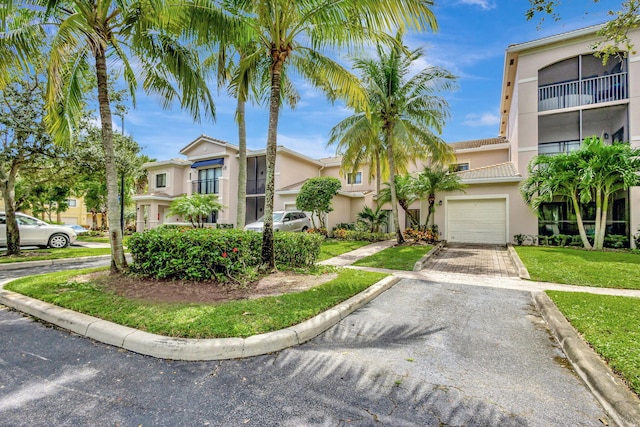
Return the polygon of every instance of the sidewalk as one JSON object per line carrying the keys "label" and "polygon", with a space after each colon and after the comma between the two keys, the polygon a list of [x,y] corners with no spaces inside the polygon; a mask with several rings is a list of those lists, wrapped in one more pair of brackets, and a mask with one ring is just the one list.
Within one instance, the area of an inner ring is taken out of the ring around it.
{"label": "sidewalk", "polygon": [[350,252],[319,262],[320,265],[339,266],[343,267],[348,266],[361,259],[372,255],[387,248],[394,246],[397,242],[394,240],[389,240],[385,241],[375,242]]}

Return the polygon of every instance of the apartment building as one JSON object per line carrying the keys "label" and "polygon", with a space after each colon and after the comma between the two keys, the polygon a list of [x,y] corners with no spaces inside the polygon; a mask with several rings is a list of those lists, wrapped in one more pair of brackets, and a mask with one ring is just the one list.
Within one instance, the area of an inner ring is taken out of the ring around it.
{"label": "apartment building", "polygon": [[[538,154],[550,155],[577,149],[584,137],[596,135],[611,143],[629,143],[640,146],[640,56],[612,58],[605,64],[593,54],[591,47],[598,39],[597,32],[600,25],[507,47],[506,51],[500,110],[502,119],[497,137],[452,143],[457,163],[452,167],[467,186],[465,192],[436,194],[435,222],[443,239],[454,242],[503,244],[512,241],[515,234],[578,234],[574,216],[567,204],[559,200],[543,205],[540,218],[526,206],[520,194],[520,184],[526,177],[528,162]],[[179,222],[180,218],[167,217],[166,212],[171,201],[182,194],[205,193],[217,194],[225,209],[207,220],[212,223],[235,223],[237,198],[238,146],[202,134],[179,152],[187,158],[155,162],[145,165],[149,174],[149,192],[134,197],[137,205],[137,227],[139,231],[170,222]],[[314,159],[280,145],[277,150],[274,210],[295,209],[295,199],[306,179],[318,176],[331,176],[342,180],[342,189],[333,201],[334,211],[327,216],[328,227],[343,222],[354,222],[363,206],[375,206],[375,179],[369,180],[368,166],[345,176],[340,170],[340,158]],[[616,194],[609,213],[608,233],[633,235],[640,225],[640,188]],[[247,181],[246,222],[254,221],[263,213],[266,160],[264,149],[247,153]],[[428,200],[420,200],[409,206],[424,222],[427,213]],[[409,166],[409,172],[418,173],[427,163],[420,161]],[[640,47],[640,30],[630,33],[634,44]],[[400,227],[410,224],[406,215],[400,208]],[[585,205],[586,228],[594,209]],[[393,231],[390,220],[386,231]],[[390,216],[391,207],[384,207]]]}

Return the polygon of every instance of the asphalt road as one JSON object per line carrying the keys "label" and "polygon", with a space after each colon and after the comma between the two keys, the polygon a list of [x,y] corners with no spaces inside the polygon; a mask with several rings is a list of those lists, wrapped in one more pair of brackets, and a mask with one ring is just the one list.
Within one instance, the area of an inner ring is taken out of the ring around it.
{"label": "asphalt road", "polygon": [[6,309],[0,310],[0,426],[80,426],[347,426],[602,426],[608,417],[570,367],[542,324],[527,292],[405,280],[306,345],[255,358],[216,362],[185,362],[158,360],[97,343],[45,325]]}

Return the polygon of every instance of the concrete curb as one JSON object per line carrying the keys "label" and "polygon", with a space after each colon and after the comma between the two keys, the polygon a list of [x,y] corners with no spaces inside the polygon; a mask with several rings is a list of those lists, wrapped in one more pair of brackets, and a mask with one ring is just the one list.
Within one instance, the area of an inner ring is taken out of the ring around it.
{"label": "concrete curb", "polygon": [[578,334],[557,308],[550,298],[543,292],[533,293],[533,298],[544,319],[570,361],[574,369],[617,425],[621,427],[631,426],[637,426],[640,419],[640,400],[610,369]]}
{"label": "concrete curb", "polygon": [[517,270],[520,278],[526,280],[531,280],[529,273],[526,267],[515,250],[511,243],[507,243],[507,247],[508,253],[510,258]]}
{"label": "concrete curb", "polygon": [[98,256],[90,256],[74,258],[65,258],[49,260],[31,261],[7,263],[0,264],[0,271],[3,271],[19,269],[24,269],[34,267],[68,264],[76,263],[80,262],[106,259],[110,259],[112,255],[100,255]]}
{"label": "concrete curb", "polygon": [[190,339],[174,338],[152,334],[59,307],[3,289],[4,284],[16,279],[10,279],[0,283],[0,304],[7,306],[91,339],[142,354],[159,358],[177,360],[199,361],[232,359],[266,354],[304,343],[328,329],[354,311],[368,303],[402,279],[390,275],[362,292],[316,316],[299,324],[281,330],[244,338]]}
{"label": "concrete curb", "polygon": [[431,257],[437,255],[443,248],[447,242],[441,241],[419,260],[415,263],[412,271],[421,271],[424,267],[424,265],[428,262]]}

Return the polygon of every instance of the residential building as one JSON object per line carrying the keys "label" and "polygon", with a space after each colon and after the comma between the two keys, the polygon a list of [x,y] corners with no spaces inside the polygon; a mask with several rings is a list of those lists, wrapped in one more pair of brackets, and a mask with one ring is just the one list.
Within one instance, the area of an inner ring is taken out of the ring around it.
{"label": "residential building", "polygon": [[[594,55],[591,47],[598,39],[600,25],[507,47],[501,98],[501,120],[498,137],[451,144],[457,159],[452,168],[467,186],[465,192],[437,194],[434,220],[443,239],[454,242],[503,244],[512,241],[515,234],[578,234],[574,216],[567,204],[559,200],[543,205],[540,218],[525,204],[520,193],[520,184],[526,177],[528,163],[538,154],[551,155],[576,149],[585,137],[595,135],[610,143],[640,144],[640,56],[614,57],[605,64]],[[149,172],[149,192],[134,197],[137,204],[137,230],[144,230],[168,222],[179,222],[180,218],[167,218],[166,211],[171,201],[182,194],[217,193],[225,209],[208,219],[211,223],[235,223],[237,195],[238,147],[203,134],[179,152],[187,158],[156,162],[145,165]],[[345,175],[341,170],[340,158],[313,159],[280,145],[277,150],[274,209],[294,209],[296,197],[306,179],[317,176],[331,176],[342,180],[342,189],[333,201],[334,211],[327,216],[328,227],[343,222],[354,222],[363,206],[375,206],[375,179],[371,180],[368,165]],[[640,188],[636,188],[617,194],[610,208],[607,233],[633,235],[640,225]],[[246,222],[254,221],[263,214],[266,161],[264,149],[247,153],[247,183]],[[428,209],[428,200],[419,200],[409,207],[424,222]],[[592,229],[593,208],[585,206],[584,216],[587,220],[587,228]],[[410,173],[420,172],[427,163],[422,161],[409,165]],[[640,46],[640,29],[629,33],[635,46]],[[400,227],[410,225],[408,216],[400,209]],[[386,231],[393,231],[391,220]]]}
{"label": "residential building", "polygon": [[[71,225],[77,224],[90,228],[93,222],[92,213],[88,211],[82,197],[70,197],[67,201],[68,207],[65,211],[53,215],[51,219],[56,222]],[[97,224],[100,225],[102,214],[97,212]],[[0,198],[0,211],[4,211],[4,202]],[[43,220],[48,221],[47,215],[40,215]],[[25,213],[32,216],[32,212],[26,209]]]}

